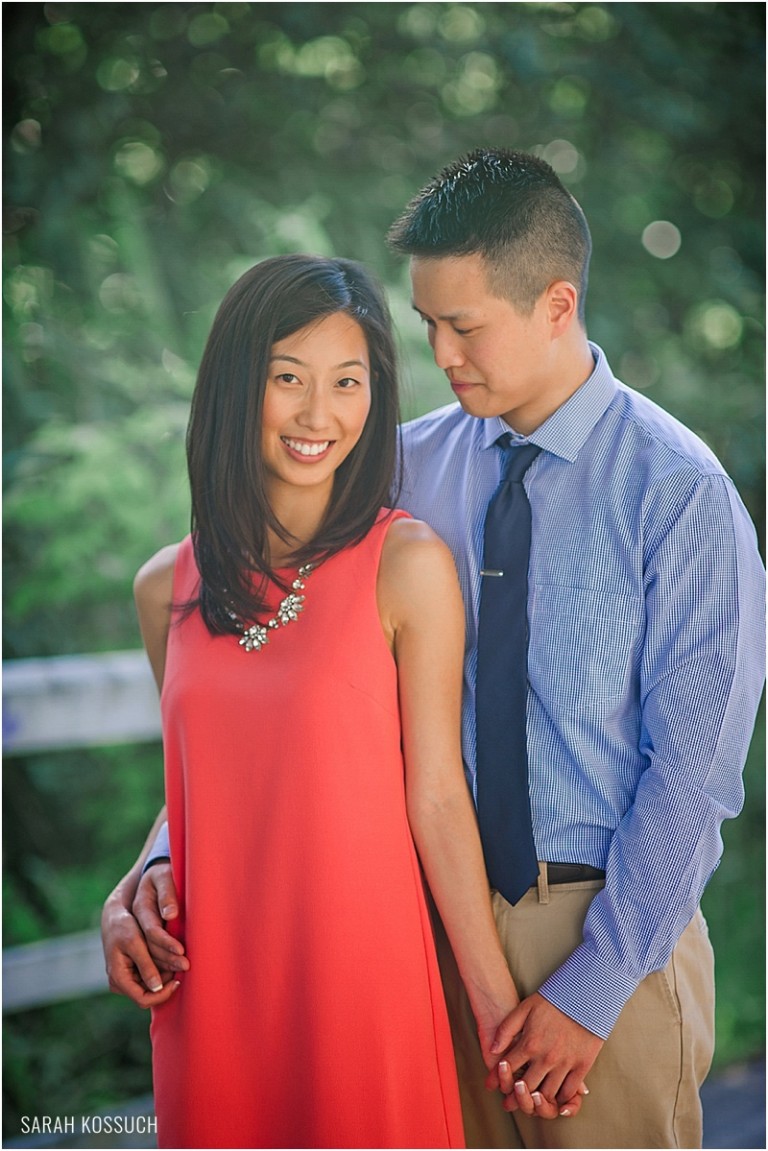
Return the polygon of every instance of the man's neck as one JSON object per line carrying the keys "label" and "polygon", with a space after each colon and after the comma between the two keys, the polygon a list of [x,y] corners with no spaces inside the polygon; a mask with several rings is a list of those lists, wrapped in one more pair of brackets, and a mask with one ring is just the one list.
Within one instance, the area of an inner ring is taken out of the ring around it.
{"label": "man's neck", "polygon": [[566,403],[594,372],[595,360],[583,329],[579,329],[579,336],[569,339],[567,346],[563,344],[547,369],[550,386],[542,388],[540,402],[528,407],[523,411],[511,411],[501,416],[512,430],[523,436],[529,436]]}

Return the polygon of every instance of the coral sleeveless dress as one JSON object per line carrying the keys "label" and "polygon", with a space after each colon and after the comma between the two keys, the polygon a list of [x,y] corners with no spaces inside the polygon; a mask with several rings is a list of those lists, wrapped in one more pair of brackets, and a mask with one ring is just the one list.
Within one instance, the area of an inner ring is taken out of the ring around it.
{"label": "coral sleeveless dress", "polygon": [[[297,621],[271,632],[267,647],[247,654],[236,636],[211,636],[197,611],[171,626],[162,699],[167,798],[173,866],[182,910],[174,930],[185,942],[191,967],[171,1001],[154,1009],[151,1029],[159,1145],[177,1148],[436,1148],[464,1146],[453,1050],[420,870],[406,815],[396,668],[382,631],[376,603],[376,580],[384,537],[391,518],[383,513],[364,540],[317,567],[306,580],[304,610]],[[185,602],[197,594],[199,577],[189,536],[180,546],[174,577],[174,602]]]}

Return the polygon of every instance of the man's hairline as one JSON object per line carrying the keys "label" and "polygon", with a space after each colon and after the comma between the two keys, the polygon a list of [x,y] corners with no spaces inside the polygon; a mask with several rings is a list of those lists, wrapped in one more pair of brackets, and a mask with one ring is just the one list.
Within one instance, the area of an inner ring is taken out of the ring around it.
{"label": "man's hairline", "polygon": [[[480,257],[487,290],[490,296],[509,305],[521,316],[527,318],[533,314],[538,301],[551,285],[547,285],[531,304],[526,306],[506,293],[501,293],[494,287],[493,280],[497,282],[504,274],[499,268],[494,269],[492,262],[481,249],[477,248],[470,251],[454,252],[416,252],[405,253],[408,257],[411,269],[415,260],[421,260],[433,263],[448,260],[458,260],[474,256]],[[464,316],[470,317],[472,313],[466,309],[450,315],[444,315],[436,318],[445,321],[454,321]],[[427,318],[412,298],[411,307],[423,318]]]}

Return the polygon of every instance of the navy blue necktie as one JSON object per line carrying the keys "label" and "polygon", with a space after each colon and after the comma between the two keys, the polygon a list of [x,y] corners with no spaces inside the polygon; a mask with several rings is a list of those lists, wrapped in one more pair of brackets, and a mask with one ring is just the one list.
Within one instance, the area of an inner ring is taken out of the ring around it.
{"label": "navy blue necktie", "polygon": [[507,473],[493,497],[486,513],[479,621],[476,699],[478,821],[490,883],[513,905],[536,880],[538,869],[531,820],[526,733],[527,653],[527,586],[531,531],[531,510],[522,480],[530,464],[541,449],[531,444],[511,448],[498,441],[510,458]]}

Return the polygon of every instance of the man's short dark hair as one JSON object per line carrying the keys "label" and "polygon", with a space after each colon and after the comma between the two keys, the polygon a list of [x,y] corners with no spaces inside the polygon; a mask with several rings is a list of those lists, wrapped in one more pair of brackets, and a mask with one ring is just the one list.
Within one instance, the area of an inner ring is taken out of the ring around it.
{"label": "man's short dark hair", "polygon": [[585,214],[548,163],[533,155],[504,149],[477,149],[446,167],[414,197],[389,232],[388,241],[394,252],[428,258],[479,254],[487,261],[489,289],[495,294],[510,301],[522,314],[530,314],[542,293],[555,280],[567,280],[579,290],[579,319],[583,325],[591,241]]}

